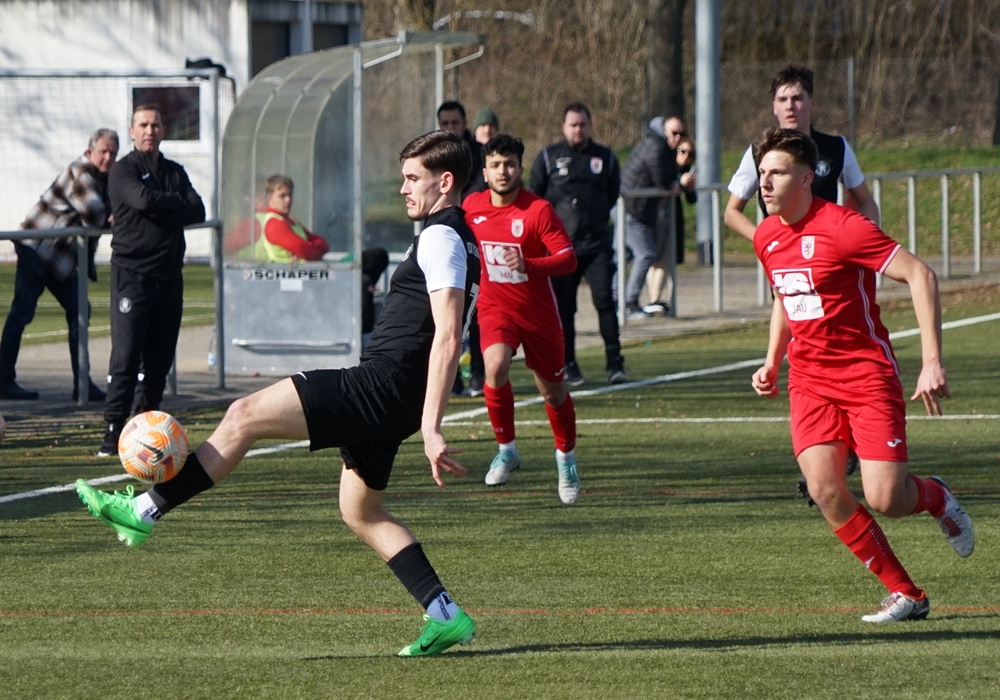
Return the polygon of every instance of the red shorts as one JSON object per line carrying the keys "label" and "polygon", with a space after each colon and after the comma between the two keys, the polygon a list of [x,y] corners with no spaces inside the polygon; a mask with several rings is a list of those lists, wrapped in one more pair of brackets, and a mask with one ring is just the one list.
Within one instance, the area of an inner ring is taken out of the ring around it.
{"label": "red shorts", "polygon": [[808,447],[832,441],[843,441],[864,460],[897,462],[904,463],[908,461],[905,429],[906,415],[901,383],[895,375],[868,379],[860,383],[818,382],[811,378],[808,382],[790,382],[789,395],[791,406],[791,428],[793,447],[796,457]]}
{"label": "red shorts", "polygon": [[553,384],[563,381],[565,366],[565,353],[562,327],[557,314],[553,314],[552,323],[539,327],[534,325],[530,326],[520,320],[498,310],[480,308],[478,312],[480,331],[480,342],[483,352],[493,344],[504,343],[516,351],[520,345],[524,347],[525,365],[543,379]]}

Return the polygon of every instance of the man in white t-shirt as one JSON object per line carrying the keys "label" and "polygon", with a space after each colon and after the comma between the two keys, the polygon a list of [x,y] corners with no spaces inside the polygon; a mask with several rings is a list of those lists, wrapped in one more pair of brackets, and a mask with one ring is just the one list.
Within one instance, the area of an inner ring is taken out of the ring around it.
{"label": "man in white t-shirt", "polygon": [[[805,66],[790,64],[778,72],[772,79],[773,112],[781,128],[792,129],[809,134],[817,145],[819,157],[812,187],[813,195],[835,203],[837,199],[837,182],[841,179],[849,195],[846,205],[856,209],[874,223],[879,224],[879,211],[863,176],[852,148],[842,136],[834,136],[817,131],[812,127],[811,114],[815,104],[813,93],[813,72]],[[757,224],[744,213],[747,204],[759,194],[758,172],[751,146],[748,148],[728,188],[731,194],[725,213],[725,224],[744,237],[752,241]]]}

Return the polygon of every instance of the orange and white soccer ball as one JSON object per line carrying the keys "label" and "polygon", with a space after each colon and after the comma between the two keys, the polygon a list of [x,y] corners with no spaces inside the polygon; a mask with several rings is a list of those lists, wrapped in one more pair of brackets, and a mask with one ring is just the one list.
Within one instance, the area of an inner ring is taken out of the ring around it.
{"label": "orange and white soccer ball", "polygon": [[149,411],[133,417],[123,428],[118,444],[120,459],[126,471],[135,478],[148,484],[158,484],[172,479],[182,468],[189,452],[187,435],[180,423],[169,414],[159,411]]}

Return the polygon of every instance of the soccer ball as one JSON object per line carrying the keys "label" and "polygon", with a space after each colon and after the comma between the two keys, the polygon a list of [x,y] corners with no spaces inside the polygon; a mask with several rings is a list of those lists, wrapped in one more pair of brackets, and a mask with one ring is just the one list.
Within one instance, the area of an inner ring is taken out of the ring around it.
{"label": "soccer ball", "polygon": [[138,480],[151,484],[157,484],[170,480],[182,469],[189,451],[187,435],[179,422],[167,413],[156,411],[150,411],[135,416],[124,426],[118,442],[119,455],[125,471]]}

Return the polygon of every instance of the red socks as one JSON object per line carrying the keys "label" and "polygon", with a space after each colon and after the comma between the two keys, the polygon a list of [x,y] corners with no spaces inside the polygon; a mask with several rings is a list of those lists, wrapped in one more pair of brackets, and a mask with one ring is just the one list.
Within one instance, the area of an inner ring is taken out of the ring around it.
{"label": "red socks", "polygon": [[576,440],[576,417],[574,405],[571,396],[567,393],[565,401],[558,407],[554,407],[547,403],[545,405],[557,448],[565,453],[569,452],[574,449]]}
{"label": "red socks", "polygon": [[484,397],[491,423],[498,443],[505,444],[515,440],[514,408],[514,401],[511,383],[509,381],[500,388],[492,388],[488,383],[484,383]]}
{"label": "red socks", "polygon": [[915,483],[918,493],[917,503],[912,513],[916,513],[927,511],[931,516],[936,518],[940,517],[944,510],[945,506],[945,492],[943,487],[938,483],[931,479],[922,480],[914,475],[911,474],[907,476]]}
{"label": "red socks", "polygon": [[[495,389],[484,383],[484,397],[491,423],[498,443],[505,444],[515,440],[514,401],[511,385],[509,381],[503,386]],[[574,449],[576,441],[576,415],[572,399],[567,393],[566,400],[558,408],[545,403],[546,409],[555,440],[556,447],[563,452],[568,452]]]}
{"label": "red socks", "polygon": [[923,590],[917,588],[892,551],[881,528],[863,505],[859,505],[858,510],[843,526],[835,530],[836,534],[866,566],[872,573],[876,575],[891,593],[898,592],[911,598],[919,599],[924,596]]}

